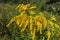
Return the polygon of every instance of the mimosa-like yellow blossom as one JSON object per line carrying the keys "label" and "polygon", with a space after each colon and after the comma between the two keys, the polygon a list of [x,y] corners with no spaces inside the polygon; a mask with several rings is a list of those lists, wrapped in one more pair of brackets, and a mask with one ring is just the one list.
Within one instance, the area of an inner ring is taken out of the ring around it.
{"label": "mimosa-like yellow blossom", "polygon": [[34,26],[34,21],[35,23],[34,18],[35,17],[30,16],[30,29],[32,37],[32,40],[36,39],[35,38],[35,34],[36,30]]}
{"label": "mimosa-like yellow blossom", "polygon": [[[7,27],[11,25],[11,24],[17,20],[18,16],[16,16],[12,18],[7,25]],[[19,24],[18,22],[17,24]]]}
{"label": "mimosa-like yellow blossom", "polygon": [[43,22],[45,17],[43,16],[45,15],[38,13],[40,14],[36,16],[35,19],[37,21]]}
{"label": "mimosa-like yellow blossom", "polygon": [[16,8],[22,11],[27,10],[27,6],[23,4],[19,4]]}
{"label": "mimosa-like yellow blossom", "polygon": [[30,18],[30,23],[33,23],[35,21],[34,18],[35,17],[29,16]]}
{"label": "mimosa-like yellow blossom", "polygon": [[15,8],[18,9],[20,10],[18,11],[24,11],[30,9],[35,9],[36,7],[37,6],[32,6],[32,8],[30,4],[23,5],[25,4],[20,4]]}
{"label": "mimosa-like yellow blossom", "polygon": [[44,16],[42,18],[43,22],[42,22],[43,24],[44,30],[48,24],[47,21],[47,20]]}
{"label": "mimosa-like yellow blossom", "polygon": [[11,25],[9,24],[12,24],[12,22],[16,22],[18,26],[19,25],[21,24],[23,19],[25,18],[23,17],[27,17],[25,14],[21,13],[21,14],[12,18],[7,25],[7,27]]}
{"label": "mimosa-like yellow blossom", "polygon": [[55,24],[55,27],[59,29],[60,26],[57,24]]}
{"label": "mimosa-like yellow blossom", "polygon": [[23,24],[22,23],[25,17],[26,19],[27,17],[27,16],[23,14],[21,16],[20,14],[20,18],[18,14],[18,18],[17,16],[16,20],[15,22],[17,23],[17,25]]}
{"label": "mimosa-like yellow blossom", "polygon": [[32,32],[33,28],[33,23],[31,23],[30,25],[30,29]]}
{"label": "mimosa-like yellow blossom", "polygon": [[25,21],[20,32],[23,32],[26,28],[29,23],[29,20],[25,20]]}
{"label": "mimosa-like yellow blossom", "polygon": [[30,13],[31,14],[35,14],[35,12],[31,10]]}
{"label": "mimosa-like yellow blossom", "polygon": [[35,27],[32,33],[32,40],[35,40],[35,34],[36,30]]}
{"label": "mimosa-like yellow blossom", "polygon": [[28,8],[31,9],[35,9],[37,7],[35,6],[30,7],[32,8]]}
{"label": "mimosa-like yellow blossom", "polygon": [[19,26],[21,27],[23,24],[25,20],[26,22],[27,17],[25,17],[21,20],[21,24]]}
{"label": "mimosa-like yellow blossom", "polygon": [[39,15],[35,17],[35,21],[39,21],[42,22],[43,20],[42,21],[42,16]]}
{"label": "mimosa-like yellow blossom", "polygon": [[44,29],[45,29],[48,24],[46,19],[44,19],[43,23]]}
{"label": "mimosa-like yellow blossom", "polygon": [[54,27],[54,23],[52,21],[48,20],[48,23],[53,27]]}
{"label": "mimosa-like yellow blossom", "polygon": [[47,34],[47,38],[48,36],[47,40],[50,40],[51,34],[51,33],[48,29]]}
{"label": "mimosa-like yellow blossom", "polygon": [[37,27],[40,32],[41,35],[42,33],[42,23],[38,22],[37,23]]}
{"label": "mimosa-like yellow blossom", "polygon": [[21,24],[21,20],[19,19],[17,19],[16,22],[17,25]]}
{"label": "mimosa-like yellow blossom", "polygon": [[51,16],[50,20],[52,20],[56,21],[56,17],[54,16],[55,15]]}
{"label": "mimosa-like yellow blossom", "polygon": [[31,4],[26,4],[26,7],[29,8],[30,8]]}
{"label": "mimosa-like yellow blossom", "polygon": [[30,30],[33,30],[33,25],[34,19],[31,15],[30,17]]}
{"label": "mimosa-like yellow blossom", "polygon": [[20,7],[21,5],[20,3],[16,8],[16,9]]}
{"label": "mimosa-like yellow blossom", "polygon": [[14,20],[14,18],[12,18],[6,26],[7,27],[9,27],[12,23]]}
{"label": "mimosa-like yellow blossom", "polygon": [[59,25],[49,20],[48,19],[48,23],[53,27],[59,28]]}
{"label": "mimosa-like yellow blossom", "polygon": [[35,17],[35,21],[40,21],[43,25],[45,29],[48,24],[46,19],[42,13],[41,14]]}
{"label": "mimosa-like yellow blossom", "polygon": [[43,16],[44,16],[44,15],[41,11],[39,14]]}

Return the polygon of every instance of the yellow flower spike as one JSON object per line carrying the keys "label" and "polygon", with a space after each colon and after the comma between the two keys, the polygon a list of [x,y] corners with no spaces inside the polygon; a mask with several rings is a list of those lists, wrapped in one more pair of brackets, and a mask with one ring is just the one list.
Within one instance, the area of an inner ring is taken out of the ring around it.
{"label": "yellow flower spike", "polygon": [[37,26],[37,30],[39,31],[40,30],[39,26],[40,22],[36,22]]}
{"label": "yellow flower spike", "polygon": [[17,21],[16,19],[16,23],[18,26],[21,22],[21,20],[19,18]]}
{"label": "yellow flower spike", "polygon": [[22,11],[24,11],[25,5],[23,4],[22,3],[18,9]]}
{"label": "yellow flower spike", "polygon": [[35,40],[35,35],[36,29],[34,28],[32,35],[32,40]]}
{"label": "yellow flower spike", "polygon": [[33,30],[33,23],[30,23],[30,30]]}
{"label": "yellow flower spike", "polygon": [[26,4],[27,8],[28,7],[32,6],[30,4]]}
{"label": "yellow flower spike", "polygon": [[38,13],[40,14],[37,16],[36,15],[36,20],[40,21],[41,22],[42,22],[46,19],[42,13]]}
{"label": "yellow flower spike", "polygon": [[49,24],[53,27],[54,27],[54,23],[52,21],[48,20],[48,24]]}
{"label": "yellow flower spike", "polygon": [[19,10],[23,11],[26,10],[27,10],[27,6],[23,4],[21,4],[21,7],[20,5]]}
{"label": "yellow flower spike", "polygon": [[12,18],[11,21],[5,26],[8,27],[10,26],[10,23],[11,25],[14,20]]}
{"label": "yellow flower spike", "polygon": [[22,5],[20,4],[15,8],[17,9]]}
{"label": "yellow flower spike", "polygon": [[18,15],[18,19],[21,19],[27,16],[25,13],[25,11],[22,11],[24,12],[20,12],[22,13]]}
{"label": "yellow flower spike", "polygon": [[19,4],[16,8],[18,8],[20,11],[23,6],[23,4]]}
{"label": "yellow flower spike", "polygon": [[59,29],[60,26],[57,24],[55,24],[55,27]]}
{"label": "yellow flower spike", "polygon": [[25,17],[21,19],[21,22],[19,26],[21,27],[25,19]]}
{"label": "yellow flower spike", "polygon": [[50,20],[52,20],[56,21],[56,17],[54,16],[55,15],[51,16]]}
{"label": "yellow flower spike", "polygon": [[30,16],[30,24],[32,22],[33,24],[34,20],[34,17]]}
{"label": "yellow flower spike", "polygon": [[26,4],[24,9],[27,10],[29,9],[30,5],[31,4]]}
{"label": "yellow flower spike", "polygon": [[21,19],[21,22],[19,26],[21,27],[24,22],[25,20],[26,22],[27,16],[28,15],[24,15],[20,17],[24,17],[19,19]]}
{"label": "yellow flower spike", "polygon": [[44,16],[44,14],[42,12],[38,13],[42,16]]}
{"label": "yellow flower spike", "polygon": [[24,9],[25,10],[29,9],[25,6]]}
{"label": "yellow flower spike", "polygon": [[28,9],[34,9],[38,7],[35,6],[33,6]]}
{"label": "yellow flower spike", "polygon": [[33,25],[34,19],[31,15],[30,17],[30,30],[33,30]]}
{"label": "yellow flower spike", "polygon": [[35,21],[41,21],[42,22],[43,21],[41,16],[39,15],[35,17]]}
{"label": "yellow flower spike", "polygon": [[16,20],[17,16],[16,16],[12,18],[6,26],[7,27],[8,27]]}
{"label": "yellow flower spike", "polygon": [[22,12],[23,10],[24,12],[24,6],[23,6],[20,8]]}
{"label": "yellow flower spike", "polygon": [[38,21],[39,21],[40,17],[38,16],[35,17],[35,22]]}
{"label": "yellow flower spike", "polygon": [[[22,14],[23,15],[19,15],[16,17],[16,21],[15,21],[17,25],[20,25],[21,24],[21,20],[24,18],[22,16],[24,15]],[[20,19],[19,20],[19,18],[20,18]]]}
{"label": "yellow flower spike", "polygon": [[51,34],[51,33],[48,29],[47,34],[47,40],[50,40]]}
{"label": "yellow flower spike", "polygon": [[26,10],[27,10],[27,8],[25,4],[22,9],[23,11]]}
{"label": "yellow flower spike", "polygon": [[46,18],[44,16],[43,21],[43,25],[45,29],[48,24]]}
{"label": "yellow flower spike", "polygon": [[29,23],[29,20],[25,20],[27,21],[24,23],[26,27]]}
{"label": "yellow flower spike", "polygon": [[20,32],[23,32],[26,28],[29,22],[28,21],[27,19],[24,23],[24,26],[23,24],[22,28]]}
{"label": "yellow flower spike", "polygon": [[42,23],[38,22],[37,23],[38,30],[40,30],[40,34],[42,34]]}
{"label": "yellow flower spike", "polygon": [[11,25],[9,24],[12,24],[12,22],[16,22],[17,25],[19,25],[24,17],[27,15],[24,14],[23,14],[13,17],[7,25],[7,27]]}
{"label": "yellow flower spike", "polygon": [[48,24],[46,19],[42,13],[39,14],[41,15],[36,16],[35,19],[36,23],[38,21],[40,21],[43,25],[45,29],[47,25]]}
{"label": "yellow flower spike", "polygon": [[35,12],[31,10],[30,14],[35,14]]}
{"label": "yellow flower spike", "polygon": [[18,19],[16,20],[16,24],[20,26],[18,27],[21,27],[23,23],[22,24],[23,17],[22,19]]}
{"label": "yellow flower spike", "polygon": [[25,13],[27,13],[25,12],[27,11],[24,11],[20,13],[26,15]]}
{"label": "yellow flower spike", "polygon": [[21,12],[27,10],[36,8],[36,6],[32,6],[32,8],[30,4],[23,5],[25,4],[20,4],[15,8],[17,9],[18,7],[20,13]]}

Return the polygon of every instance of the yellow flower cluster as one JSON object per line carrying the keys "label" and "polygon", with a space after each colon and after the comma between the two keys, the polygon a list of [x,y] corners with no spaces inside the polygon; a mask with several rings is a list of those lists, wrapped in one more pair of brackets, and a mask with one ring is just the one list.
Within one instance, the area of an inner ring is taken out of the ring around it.
{"label": "yellow flower cluster", "polygon": [[12,18],[7,26],[7,27],[11,25],[9,24],[13,24],[11,23],[16,22],[17,25],[22,26],[22,25],[24,22],[27,23],[25,22],[28,18],[26,14],[24,14],[25,12],[26,11],[23,12],[19,15]]}
{"label": "yellow flower cluster", "polygon": [[32,38],[32,40],[36,40],[35,39],[36,28],[34,28],[32,34],[31,32]]}
{"label": "yellow flower cluster", "polygon": [[47,31],[47,36],[48,36],[47,40],[50,40],[51,34],[50,30]]}
{"label": "yellow flower cluster", "polygon": [[31,14],[35,14],[35,12],[31,10],[30,13]]}
{"label": "yellow flower cluster", "polygon": [[[54,27],[59,28],[59,25],[51,21],[52,20],[56,20],[55,16],[50,16],[52,17],[48,20],[47,20],[42,12],[39,13],[39,15],[37,15],[34,17],[30,15],[31,16],[26,15],[26,11],[25,10],[36,8],[36,6],[34,6],[30,7],[30,4],[25,4],[27,5],[21,4],[20,3],[17,7],[20,11],[20,8],[22,12],[18,15],[12,18],[11,20],[7,25],[7,27],[10,27],[8,26],[14,22],[16,22],[17,25],[20,25],[18,26],[22,28],[20,32],[26,31],[25,30],[28,25],[29,25],[32,37],[32,40],[34,40],[36,31],[40,31],[40,34],[42,34],[42,30],[46,28],[48,24],[49,25],[52,26],[52,30]],[[51,35],[51,33],[48,29],[47,34],[48,38],[47,39],[49,40]],[[34,14],[36,12],[31,11],[30,13]]]}
{"label": "yellow flower cluster", "polygon": [[31,6],[31,4],[29,4],[23,5],[25,4],[20,4],[15,8],[18,9],[19,9],[20,13],[22,11],[34,9],[37,7],[35,6]]}
{"label": "yellow flower cluster", "polygon": [[53,14],[50,19],[51,20],[57,21],[56,20],[56,18]]}
{"label": "yellow flower cluster", "polygon": [[[45,29],[49,23],[52,27],[53,28],[54,27],[58,27],[59,29],[59,25],[54,23],[53,22],[49,20],[47,21],[43,14],[41,14],[37,16],[34,17],[25,15],[25,13],[24,15],[25,11],[20,14],[20,15],[13,17],[7,26],[8,27],[12,22],[16,22],[17,26],[18,24],[20,28],[21,26],[22,28],[20,32],[23,32],[26,28],[29,23],[30,25],[30,30],[32,35],[32,39],[34,39],[35,35],[35,33],[37,30],[41,32],[39,33],[42,34],[42,29]],[[48,40],[50,39],[50,32],[49,30],[47,34],[48,36]],[[36,30],[36,27],[34,25],[36,24],[37,28]]]}
{"label": "yellow flower cluster", "polygon": [[59,30],[60,26],[60,25],[56,23],[55,23],[52,21],[51,20],[57,21],[56,20],[55,16],[54,18],[50,17],[53,19],[48,20],[48,24],[50,24],[52,28],[58,28]]}

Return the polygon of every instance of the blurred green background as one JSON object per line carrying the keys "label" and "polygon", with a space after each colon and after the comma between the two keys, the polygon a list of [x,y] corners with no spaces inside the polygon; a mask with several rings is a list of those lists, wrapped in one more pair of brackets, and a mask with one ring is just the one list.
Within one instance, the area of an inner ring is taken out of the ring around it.
{"label": "blurred green background", "polygon": [[[57,18],[59,23],[60,22],[60,0],[0,0],[0,40],[31,40],[31,36],[29,32],[29,30],[27,31],[27,28],[26,31],[24,33],[19,33],[20,30],[19,30],[19,27],[17,27],[17,25],[14,22],[13,25],[11,25],[11,27],[8,28],[6,26],[7,25],[11,18],[19,14],[18,10],[15,9],[18,4],[32,4],[37,6],[36,12],[39,12],[41,11],[44,12],[46,17],[49,17],[50,15],[55,15]],[[57,36],[53,37],[54,40],[60,40],[59,38],[60,38],[60,33],[58,37]],[[37,37],[36,37],[36,40],[39,40],[39,39],[37,39]],[[26,33],[28,33],[26,34]],[[13,27],[12,27],[13,26]]]}

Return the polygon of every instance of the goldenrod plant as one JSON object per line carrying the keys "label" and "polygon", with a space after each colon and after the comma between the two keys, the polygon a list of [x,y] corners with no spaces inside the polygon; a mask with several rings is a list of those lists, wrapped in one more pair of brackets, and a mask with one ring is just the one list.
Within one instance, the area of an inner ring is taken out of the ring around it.
{"label": "goldenrod plant", "polygon": [[[57,21],[56,17],[53,15],[48,19],[45,17],[43,12],[38,13],[38,15],[33,16],[31,15],[37,14],[32,10],[34,10],[38,7],[30,4],[23,5],[25,4],[20,4],[15,8],[19,10],[20,14],[12,18],[9,23],[8,23],[6,27],[8,27],[14,22],[21,28],[20,31],[21,33],[25,31],[27,28],[28,27],[29,27],[30,33],[32,38],[30,39],[35,40],[35,38],[38,31],[38,34],[40,34],[40,36],[38,36],[45,40],[51,40],[52,35],[55,35],[53,34],[54,30],[58,29],[59,33],[60,31],[59,32],[60,26],[60,24],[55,23],[57,22]],[[45,32],[45,30],[46,30],[46,31]],[[43,36],[44,35],[46,36]]]}

